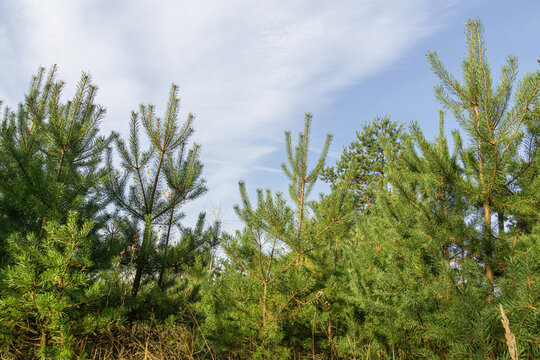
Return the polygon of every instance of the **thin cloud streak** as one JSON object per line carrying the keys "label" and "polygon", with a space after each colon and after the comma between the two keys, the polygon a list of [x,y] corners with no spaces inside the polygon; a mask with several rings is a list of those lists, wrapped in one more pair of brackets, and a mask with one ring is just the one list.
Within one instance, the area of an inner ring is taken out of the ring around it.
{"label": "thin cloud streak", "polygon": [[291,128],[290,122],[302,122],[291,116],[299,111],[316,111],[330,104],[335,91],[357,83],[395,62],[416,43],[436,30],[448,5],[448,1],[402,0],[326,1],[294,1],[280,4],[245,0],[193,2],[163,1],[48,1],[29,0],[4,2],[0,19],[0,65],[9,70],[0,77],[0,94],[11,105],[20,99],[30,77],[39,65],[59,64],[59,77],[67,81],[66,94],[72,93],[82,70],[90,72],[100,89],[97,100],[107,107],[108,114],[102,125],[104,131],[116,130],[126,135],[130,113],[142,102],[156,104],[163,112],[170,82],[179,82],[184,118],[189,111],[196,114],[194,140],[203,145],[202,158],[210,192],[191,206],[196,209],[222,208],[224,217],[232,218],[231,205],[238,201],[237,181],[251,173],[269,169],[258,165],[258,161],[282,149],[267,139],[282,136],[283,129]]}

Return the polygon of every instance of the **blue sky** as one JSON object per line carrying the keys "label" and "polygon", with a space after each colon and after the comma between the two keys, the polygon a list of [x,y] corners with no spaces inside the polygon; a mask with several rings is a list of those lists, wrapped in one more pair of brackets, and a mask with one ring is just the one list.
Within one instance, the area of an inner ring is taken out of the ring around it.
{"label": "blue sky", "polygon": [[[464,24],[468,18],[480,18],[484,22],[488,57],[495,70],[499,69],[508,53],[520,58],[520,74],[537,69],[540,55],[540,1],[436,0],[377,0],[335,1],[303,0],[276,2],[247,0],[213,1],[159,1],[53,0],[49,1],[1,0],[0,8],[0,98],[12,107],[21,99],[37,66],[59,65],[58,77],[66,82],[66,95],[72,92],[82,71],[90,72],[100,89],[97,99],[108,111],[101,127],[104,132],[114,130],[126,134],[130,112],[142,102],[155,104],[163,111],[171,82],[179,83],[183,118],[190,112],[196,115],[194,140],[201,144],[209,193],[186,208],[188,224],[200,210],[222,220],[226,229],[238,228],[240,224],[232,211],[232,205],[239,202],[237,181],[244,178],[251,193],[257,187],[286,191],[285,177],[277,170],[284,159],[283,130],[301,130],[305,111],[314,113],[312,145],[314,159],[327,131],[335,135],[328,163],[333,163],[343,147],[353,140],[357,129],[376,115],[389,115],[401,122],[418,121],[429,138],[436,134],[438,107],[431,90],[437,83],[425,60],[426,50],[435,49],[452,73],[459,75],[460,63],[465,51]],[[447,118],[447,131],[457,127],[453,119]],[[315,191],[325,191],[321,185]]]}

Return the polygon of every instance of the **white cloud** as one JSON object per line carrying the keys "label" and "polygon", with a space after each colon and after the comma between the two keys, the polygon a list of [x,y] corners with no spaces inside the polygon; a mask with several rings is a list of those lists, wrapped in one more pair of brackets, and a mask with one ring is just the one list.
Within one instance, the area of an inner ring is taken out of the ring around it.
{"label": "white cloud", "polygon": [[195,140],[203,144],[203,158],[210,191],[196,206],[208,209],[220,207],[230,219],[230,206],[238,200],[237,181],[253,171],[268,170],[258,166],[257,161],[282,146],[271,139],[281,135],[293,113],[303,110],[315,111],[330,103],[334,91],[358,82],[395,61],[420,39],[433,32],[441,20],[442,9],[448,6],[447,1],[403,0],[298,1],[272,2],[247,0],[229,1],[78,1],[69,0],[47,1],[7,1],[0,16],[0,63],[8,72],[0,76],[0,95],[12,102],[20,98],[9,98],[17,82],[25,85],[38,65],[59,64],[59,77],[67,81],[66,94],[75,87],[81,71],[89,71],[100,88],[98,99],[109,111],[101,129],[126,131],[130,112],[141,102],[154,103],[163,109],[171,82],[179,82],[184,114],[195,112]]}

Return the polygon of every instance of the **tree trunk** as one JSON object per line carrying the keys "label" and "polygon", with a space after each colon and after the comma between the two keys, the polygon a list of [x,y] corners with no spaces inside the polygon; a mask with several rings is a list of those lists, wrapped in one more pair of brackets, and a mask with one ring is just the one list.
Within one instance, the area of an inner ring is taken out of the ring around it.
{"label": "tree trunk", "polygon": [[136,261],[136,274],[135,276],[131,294],[132,297],[136,297],[140,286],[143,270],[148,258],[149,251],[151,240],[152,235],[152,231],[151,216],[147,215],[146,223],[143,237],[143,241]]}
{"label": "tree trunk", "polygon": [[168,226],[165,244],[165,246],[163,258],[163,262],[160,270],[158,282],[158,286],[163,289],[163,281],[164,275],[166,268],[165,263],[167,255],[172,225],[172,222],[174,214],[174,209],[173,209],[170,216]]}
{"label": "tree trunk", "polygon": [[132,289],[131,294],[131,295],[134,299],[137,295],[139,289],[142,276],[142,274],[143,266],[138,264],[137,266],[136,273],[134,280]]}
{"label": "tree trunk", "polygon": [[489,200],[485,200],[483,206],[484,210],[485,226],[485,231],[486,231],[485,235],[486,269],[486,275],[493,287],[494,283],[494,274],[493,269],[491,263],[492,252],[491,235],[492,230],[491,227],[491,208]]}

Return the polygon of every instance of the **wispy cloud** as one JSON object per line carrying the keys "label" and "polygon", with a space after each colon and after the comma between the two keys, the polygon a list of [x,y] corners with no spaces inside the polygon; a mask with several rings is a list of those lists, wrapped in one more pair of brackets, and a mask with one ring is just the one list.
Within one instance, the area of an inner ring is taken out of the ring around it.
{"label": "wispy cloud", "polygon": [[101,90],[97,100],[108,108],[108,115],[101,128],[106,131],[115,130],[126,133],[130,112],[141,102],[153,103],[163,109],[171,82],[179,82],[184,112],[196,113],[196,141],[203,145],[203,160],[210,190],[208,195],[194,206],[210,209],[221,206],[226,221],[233,221],[229,209],[237,199],[237,181],[254,171],[273,171],[257,165],[258,160],[274,152],[281,144],[268,139],[282,134],[282,130],[290,127],[291,115],[301,110],[317,111],[331,102],[333,92],[356,83],[395,62],[414,44],[434,31],[440,22],[447,1],[401,0],[300,1],[276,2],[244,0],[234,1],[71,1],[36,1],[8,1],[0,5],[0,64],[4,70],[0,78],[0,96],[12,103],[20,99],[23,87],[39,65],[59,64],[60,76],[73,89],[82,70],[92,73]]}

